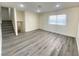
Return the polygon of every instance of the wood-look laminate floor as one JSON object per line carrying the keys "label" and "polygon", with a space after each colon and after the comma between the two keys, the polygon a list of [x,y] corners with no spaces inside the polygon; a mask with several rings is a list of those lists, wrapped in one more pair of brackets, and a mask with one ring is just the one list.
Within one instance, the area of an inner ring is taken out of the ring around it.
{"label": "wood-look laminate floor", "polygon": [[47,32],[47,31],[40,30],[36,30],[34,31],[33,31],[25,33],[21,33],[17,36],[13,35],[9,35],[9,37],[3,38],[2,43],[2,55],[5,56],[77,56],[78,54],[77,46],[76,41],[74,38],[69,37],[62,35],[54,33]]}

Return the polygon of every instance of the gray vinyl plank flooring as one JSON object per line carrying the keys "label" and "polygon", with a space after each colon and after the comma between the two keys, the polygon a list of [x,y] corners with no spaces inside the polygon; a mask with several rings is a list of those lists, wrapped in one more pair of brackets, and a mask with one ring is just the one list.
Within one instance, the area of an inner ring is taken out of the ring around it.
{"label": "gray vinyl plank flooring", "polygon": [[17,36],[13,35],[15,34],[10,35],[7,37],[3,37],[2,42],[2,56],[78,56],[78,50],[76,40],[75,38],[70,37],[58,34],[49,32],[42,30],[36,30],[29,32],[25,33],[21,33]]}

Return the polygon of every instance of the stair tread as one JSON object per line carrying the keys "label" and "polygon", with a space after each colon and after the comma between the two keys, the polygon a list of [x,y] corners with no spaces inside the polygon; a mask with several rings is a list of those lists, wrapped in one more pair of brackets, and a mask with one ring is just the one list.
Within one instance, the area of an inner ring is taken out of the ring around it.
{"label": "stair tread", "polygon": [[2,23],[2,37],[5,38],[8,36],[15,34],[14,33],[13,24],[12,26],[12,21],[10,20],[3,20]]}

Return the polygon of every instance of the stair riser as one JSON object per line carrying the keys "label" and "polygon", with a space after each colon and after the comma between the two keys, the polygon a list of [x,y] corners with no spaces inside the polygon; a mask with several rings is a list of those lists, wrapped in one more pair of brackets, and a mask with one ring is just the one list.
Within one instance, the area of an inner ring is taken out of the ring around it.
{"label": "stair riser", "polygon": [[12,22],[12,21],[2,21],[2,34],[3,38],[8,37],[6,36],[11,36],[9,35],[14,33]]}
{"label": "stair riser", "polygon": [[13,29],[13,27],[4,27],[1,29]]}
{"label": "stair riser", "polygon": [[2,27],[3,30],[1,31],[11,31],[12,30],[13,32],[13,28],[7,28],[3,29]]}

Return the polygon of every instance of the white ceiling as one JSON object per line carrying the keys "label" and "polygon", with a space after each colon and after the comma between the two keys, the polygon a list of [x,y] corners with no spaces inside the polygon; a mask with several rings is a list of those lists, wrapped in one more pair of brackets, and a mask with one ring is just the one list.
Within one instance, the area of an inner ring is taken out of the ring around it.
{"label": "white ceiling", "polygon": [[[55,11],[61,9],[72,7],[76,7],[79,6],[79,2],[59,2],[61,3],[57,2],[0,2],[0,5],[4,7],[9,7],[16,8],[20,10],[29,10],[33,12],[36,12],[38,5],[41,5],[41,10],[40,8],[41,12],[40,13],[44,12]],[[23,4],[25,6],[22,8],[18,5]],[[58,3],[60,6],[58,9],[56,6]]]}

